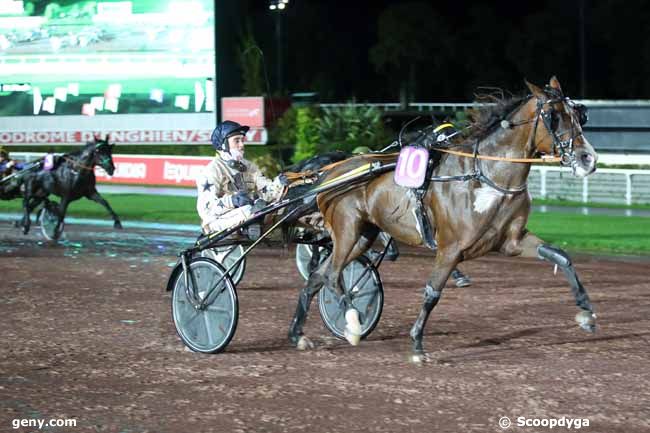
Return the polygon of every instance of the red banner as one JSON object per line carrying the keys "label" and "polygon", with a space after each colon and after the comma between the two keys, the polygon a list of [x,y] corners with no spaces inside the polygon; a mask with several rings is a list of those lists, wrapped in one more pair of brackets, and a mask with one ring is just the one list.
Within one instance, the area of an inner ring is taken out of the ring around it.
{"label": "red banner", "polygon": [[253,128],[257,127],[260,128],[264,126],[264,97],[224,97],[222,100],[222,116],[223,120],[230,120]]}
{"label": "red banner", "polygon": [[98,181],[102,183],[133,184],[140,185],[157,185],[196,186],[195,179],[210,161],[212,157],[178,157],[131,155],[114,155],[113,159],[115,166],[115,173],[110,177],[101,169],[96,167],[95,172]]}

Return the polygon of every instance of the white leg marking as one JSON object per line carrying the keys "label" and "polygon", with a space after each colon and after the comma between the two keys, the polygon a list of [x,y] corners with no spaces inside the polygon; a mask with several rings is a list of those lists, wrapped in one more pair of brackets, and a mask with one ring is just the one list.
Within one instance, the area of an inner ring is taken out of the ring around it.
{"label": "white leg marking", "polygon": [[306,337],[305,336],[301,336],[297,344],[297,349],[302,351],[305,350],[313,349],[314,348],[314,344]]}
{"label": "white leg marking", "polygon": [[349,343],[354,346],[358,345],[360,343],[361,335],[361,326],[358,313],[356,309],[351,308],[346,311],[345,315],[346,321],[346,326],[344,334]]}

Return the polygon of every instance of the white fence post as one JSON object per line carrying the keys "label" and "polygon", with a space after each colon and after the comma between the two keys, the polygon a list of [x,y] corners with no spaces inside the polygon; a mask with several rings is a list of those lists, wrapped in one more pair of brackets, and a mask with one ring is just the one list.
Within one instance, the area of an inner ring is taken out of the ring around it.
{"label": "white fence post", "polygon": [[589,187],[588,183],[588,179],[589,178],[585,177],[581,180],[583,180],[582,191],[582,199],[583,203],[588,203]]}
{"label": "white fence post", "polygon": [[630,173],[626,173],[626,204],[631,206],[632,202],[632,178],[631,180],[632,174]]}

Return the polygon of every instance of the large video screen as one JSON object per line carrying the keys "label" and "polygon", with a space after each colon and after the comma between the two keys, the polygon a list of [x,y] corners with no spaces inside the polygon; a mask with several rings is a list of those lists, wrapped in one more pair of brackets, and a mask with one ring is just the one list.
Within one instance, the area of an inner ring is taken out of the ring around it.
{"label": "large video screen", "polygon": [[124,113],[188,113],[215,111],[215,91],[214,6],[212,0],[56,1],[26,1],[0,0],[0,116],[53,115],[93,115]]}

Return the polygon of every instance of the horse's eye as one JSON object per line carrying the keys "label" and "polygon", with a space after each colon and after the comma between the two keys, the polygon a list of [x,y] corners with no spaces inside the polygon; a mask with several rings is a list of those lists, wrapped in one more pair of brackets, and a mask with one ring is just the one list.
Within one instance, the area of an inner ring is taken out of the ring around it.
{"label": "horse's eye", "polygon": [[553,111],[551,114],[551,129],[552,131],[556,131],[559,125],[560,116],[559,115],[556,111]]}

